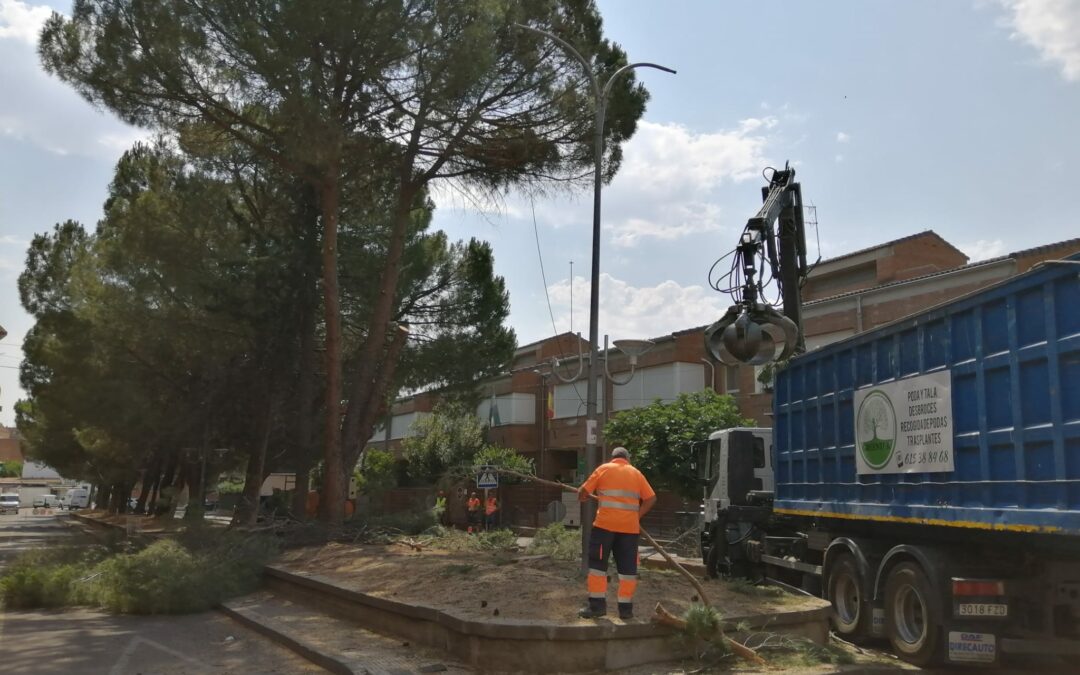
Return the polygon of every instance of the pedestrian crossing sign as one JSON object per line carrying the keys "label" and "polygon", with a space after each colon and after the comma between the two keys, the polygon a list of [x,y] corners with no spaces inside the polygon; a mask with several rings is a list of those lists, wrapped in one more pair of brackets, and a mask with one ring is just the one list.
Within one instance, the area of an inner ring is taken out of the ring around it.
{"label": "pedestrian crossing sign", "polygon": [[482,466],[477,474],[477,489],[493,489],[498,487],[498,474],[494,467],[490,466]]}

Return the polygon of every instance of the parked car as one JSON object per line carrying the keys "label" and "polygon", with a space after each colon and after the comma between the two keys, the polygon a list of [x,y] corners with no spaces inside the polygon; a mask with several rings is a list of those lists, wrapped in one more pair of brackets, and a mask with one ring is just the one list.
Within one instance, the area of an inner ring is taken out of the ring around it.
{"label": "parked car", "polygon": [[33,508],[58,508],[60,505],[60,501],[58,497],[50,494],[51,495],[43,495],[36,497],[33,501]]}
{"label": "parked car", "polygon": [[7,494],[0,495],[0,514],[5,514],[9,513],[18,514],[20,503],[18,493],[9,493]]}

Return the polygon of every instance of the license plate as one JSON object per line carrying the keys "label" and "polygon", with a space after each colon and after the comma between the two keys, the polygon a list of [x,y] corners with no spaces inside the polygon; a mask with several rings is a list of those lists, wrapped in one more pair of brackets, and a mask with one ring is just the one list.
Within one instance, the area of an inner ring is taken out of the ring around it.
{"label": "license plate", "polygon": [[973,603],[959,603],[957,615],[961,616],[974,617],[1008,617],[1008,608],[1007,604]]}
{"label": "license plate", "polygon": [[972,662],[993,663],[996,658],[996,639],[995,634],[959,632],[950,632],[948,642],[948,659],[957,662]]}

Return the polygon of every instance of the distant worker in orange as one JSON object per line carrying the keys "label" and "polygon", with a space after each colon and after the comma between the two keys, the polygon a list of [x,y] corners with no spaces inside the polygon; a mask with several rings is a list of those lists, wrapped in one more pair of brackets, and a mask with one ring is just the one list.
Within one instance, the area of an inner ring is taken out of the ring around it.
{"label": "distant worker in orange", "polygon": [[481,521],[481,501],[475,491],[473,491],[466,503],[467,512],[468,532],[470,533],[474,532],[474,529],[478,529]]}
{"label": "distant worker in orange", "polygon": [[594,496],[599,500],[589,543],[589,568],[587,580],[588,605],[578,612],[582,618],[598,618],[606,615],[607,579],[608,556],[613,554],[619,577],[617,596],[620,619],[628,620],[633,617],[633,597],[637,584],[638,546],[641,520],[657,502],[655,493],[643,474],[629,463],[629,452],[624,447],[616,447],[611,454],[611,461],[598,467],[579,489],[579,500],[584,502]]}
{"label": "distant worker in orange", "polygon": [[496,525],[498,506],[497,498],[493,493],[487,497],[485,507],[485,529],[493,529]]}

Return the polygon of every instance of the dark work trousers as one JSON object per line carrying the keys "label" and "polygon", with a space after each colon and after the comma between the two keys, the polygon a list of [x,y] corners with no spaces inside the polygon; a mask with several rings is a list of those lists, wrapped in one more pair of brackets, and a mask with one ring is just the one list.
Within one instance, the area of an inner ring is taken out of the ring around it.
{"label": "dark work trousers", "polygon": [[639,534],[617,533],[594,526],[591,532],[589,551],[589,574],[587,581],[590,608],[595,611],[606,612],[607,575],[608,557],[613,554],[619,576],[618,599],[620,614],[632,614],[632,602],[637,583],[638,550]]}

